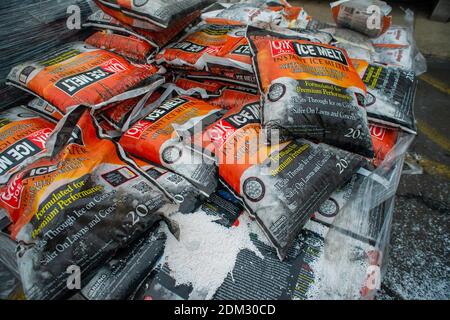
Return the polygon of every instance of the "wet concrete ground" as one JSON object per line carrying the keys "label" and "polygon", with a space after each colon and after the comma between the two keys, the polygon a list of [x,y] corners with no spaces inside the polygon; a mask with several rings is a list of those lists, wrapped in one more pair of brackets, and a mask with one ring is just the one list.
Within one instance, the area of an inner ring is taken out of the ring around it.
{"label": "wet concrete ground", "polygon": [[419,132],[409,152],[409,162],[419,166],[424,172],[416,175],[403,174],[397,194],[396,205],[393,221],[390,246],[389,260],[386,273],[378,299],[450,299],[450,152],[450,60],[439,60],[428,57],[428,72],[420,78],[415,104],[415,111]]}

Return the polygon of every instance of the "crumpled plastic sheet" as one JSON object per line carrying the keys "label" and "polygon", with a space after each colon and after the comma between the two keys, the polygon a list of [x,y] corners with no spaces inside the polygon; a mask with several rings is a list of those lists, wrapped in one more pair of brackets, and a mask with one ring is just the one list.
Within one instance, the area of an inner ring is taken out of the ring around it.
{"label": "crumpled plastic sheet", "polygon": [[0,56],[0,98],[2,102],[0,109],[6,108],[11,105],[20,101],[24,94],[18,94],[9,88],[5,87],[4,82],[7,75],[13,66],[21,62],[26,61],[63,43],[78,39],[83,32],[76,29],[69,29],[67,26],[67,19],[71,16],[72,12],[67,12],[69,6],[74,5],[78,6],[80,10],[80,23],[83,23],[92,12],[95,7],[91,0],[2,0],[0,3],[0,21],[2,21],[2,28],[0,28],[0,50],[2,53]]}
{"label": "crumpled plastic sheet", "polygon": [[[314,298],[331,299],[373,299],[384,275],[387,258],[387,252],[394,208],[395,196],[400,178],[406,153],[415,136],[410,134],[403,134],[399,139],[396,145],[379,167],[369,176],[364,179],[352,196],[337,216],[325,239],[324,253],[320,258],[320,269],[315,271],[315,276],[319,281],[319,294]],[[365,243],[370,243],[371,251],[361,255],[357,251],[356,239],[362,239]],[[369,291],[362,293],[361,290],[367,284]]]}

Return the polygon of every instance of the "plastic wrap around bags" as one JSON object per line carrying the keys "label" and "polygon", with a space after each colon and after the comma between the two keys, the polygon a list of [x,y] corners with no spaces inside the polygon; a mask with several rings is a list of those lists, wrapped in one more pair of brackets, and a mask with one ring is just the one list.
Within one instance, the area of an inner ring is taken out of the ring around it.
{"label": "plastic wrap around bags", "polygon": [[405,12],[403,26],[395,25],[388,29],[386,33],[377,38],[371,39],[376,50],[377,55],[375,61],[390,66],[398,67],[410,71],[414,71],[417,76],[426,72],[427,68],[426,61],[424,57],[417,47],[414,37],[414,12],[408,8]]}

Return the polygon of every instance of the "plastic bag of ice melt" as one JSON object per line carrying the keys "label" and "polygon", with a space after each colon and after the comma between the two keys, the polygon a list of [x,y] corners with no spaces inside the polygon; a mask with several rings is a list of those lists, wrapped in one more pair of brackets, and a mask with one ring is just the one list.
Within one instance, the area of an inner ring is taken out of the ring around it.
{"label": "plastic bag of ice melt", "polygon": [[366,94],[365,86],[344,50],[328,45],[303,40],[296,37],[256,28],[249,26],[247,30],[247,35],[253,55],[253,62],[258,80],[259,87],[263,94],[263,109],[262,124],[268,132],[279,130],[284,135],[318,140],[368,157],[373,157],[372,145],[364,105],[364,98]]}
{"label": "plastic bag of ice melt", "polygon": [[110,30],[123,35],[134,37],[147,42],[156,49],[166,45],[184,31],[184,29],[192,23],[195,19],[197,15],[190,15],[173,23],[170,27],[164,30],[164,32],[154,32],[146,30],[134,28],[123,24],[118,20],[112,17],[103,11],[99,10],[89,16],[87,20],[83,25],[83,27],[91,27],[102,30]]}
{"label": "plastic bag of ice melt", "polygon": [[80,104],[88,104],[98,108],[113,102],[123,100],[144,94],[149,90],[159,86],[162,82],[161,77],[157,75],[160,69],[152,65],[138,65],[132,64],[122,57],[111,52],[93,47],[80,42],[65,45],[30,61],[22,63],[13,68],[8,76],[7,84],[12,85],[43,99],[58,109],[61,113],[65,114],[74,106]]}
{"label": "plastic bag of ice melt", "polygon": [[171,44],[160,52],[155,59],[157,63],[166,65],[170,67],[193,70],[207,70],[213,73],[218,74],[222,73],[216,69],[228,70],[232,70],[238,74],[245,73],[252,73],[250,53],[248,49],[248,44],[245,38],[245,27],[238,25],[226,25],[200,24],[197,28],[193,30],[179,41]]}
{"label": "plastic bag of ice melt", "polygon": [[126,246],[159,221],[166,220],[168,215],[178,210],[175,200],[155,180],[139,169],[116,142],[100,133],[88,107],[80,106],[65,116],[47,142],[47,152],[30,160],[9,180],[8,184],[0,187],[0,206],[7,211],[13,223],[10,236],[18,242],[17,261],[24,290],[28,299],[42,299],[61,298],[69,295],[71,286],[67,286],[68,268],[79,268],[81,280],[101,264],[108,260],[115,251]]}
{"label": "plastic bag of ice melt", "polygon": [[94,47],[114,52],[123,56],[132,62],[143,64],[147,63],[151,58],[156,48],[147,42],[141,39],[130,36],[123,35],[119,33],[108,30],[98,31],[94,33],[85,40],[86,43]]}
{"label": "plastic bag of ice melt", "polygon": [[166,101],[148,112],[143,118],[132,125],[121,137],[120,143],[126,151],[135,156],[162,166],[183,176],[201,190],[204,194],[208,195],[214,191],[217,185],[217,169],[212,161],[195,152],[191,151],[180,139],[174,127],[185,127],[190,130],[198,126],[206,126],[220,118],[223,114],[222,109],[211,105],[204,101],[186,95],[182,95]]}
{"label": "plastic bag of ice melt", "polygon": [[207,128],[202,135],[203,150],[211,146],[217,159],[221,181],[241,199],[249,213],[254,216],[277,250],[280,258],[284,258],[294,239],[305,223],[318,208],[338,187],[342,186],[365,161],[362,157],[321,144],[318,145],[305,140],[296,140],[277,145],[267,146],[260,133],[259,104],[250,104],[229,111],[223,118]]}
{"label": "plastic bag of ice melt", "polygon": [[392,9],[386,2],[377,0],[353,0],[343,1],[341,0],[330,3],[333,17],[338,26],[355,30],[364,34],[370,37],[376,37],[384,33],[388,29],[391,24],[392,17],[388,15]]}
{"label": "plastic bag of ice melt", "polygon": [[367,96],[365,105],[368,118],[373,122],[392,127],[396,127],[413,134],[417,133],[413,107],[417,86],[417,80],[413,71],[408,71],[398,68],[385,66],[377,64],[370,64],[366,61],[358,61],[354,60],[354,64],[367,88]]}
{"label": "plastic bag of ice melt", "polygon": [[125,0],[117,2],[116,0],[95,0],[96,4],[107,13],[123,23],[133,27],[155,31],[163,31],[170,26],[173,22],[183,18],[193,13],[197,13],[199,16],[199,11],[214,2],[213,0],[138,0],[140,1]]}

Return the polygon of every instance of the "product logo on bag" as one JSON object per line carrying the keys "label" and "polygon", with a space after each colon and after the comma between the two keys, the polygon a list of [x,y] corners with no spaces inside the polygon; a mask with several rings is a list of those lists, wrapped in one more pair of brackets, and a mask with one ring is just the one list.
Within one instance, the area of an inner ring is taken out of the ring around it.
{"label": "product logo on bag", "polygon": [[125,136],[137,139],[139,139],[143,133],[148,127],[152,125],[152,123],[144,120],[140,120],[131,127],[124,135]]}
{"label": "product logo on bag", "polygon": [[285,54],[295,54],[294,47],[293,49],[292,41],[288,40],[275,40],[270,42],[271,48],[272,57],[274,57]]}
{"label": "product logo on bag", "polygon": [[224,118],[226,120],[230,123],[237,129],[241,128],[246,125],[252,123],[259,123],[260,121],[260,107],[259,103],[254,103],[245,106],[237,113]]}
{"label": "product logo on bag", "polygon": [[207,132],[209,138],[214,145],[218,148],[223,145],[228,138],[237,130],[249,124],[256,123],[260,123],[260,107],[259,103],[254,103],[245,106],[237,113],[231,115],[222,119],[212,126]]}
{"label": "product logo on bag", "polygon": [[55,83],[55,86],[70,96],[72,96],[81,90],[114,74],[122,72],[128,69],[120,62],[116,59],[111,59],[99,66],[87,71],[61,79]]}
{"label": "product logo on bag", "polygon": [[247,56],[251,56],[251,53],[249,45],[241,45],[236,48],[236,49],[232,51],[232,54],[243,55]]}
{"label": "product logo on bag", "polygon": [[157,108],[145,117],[144,120],[149,121],[153,123],[157,121],[169,113],[173,110],[186,103],[190,101],[184,98],[179,97],[170,100]]}
{"label": "product logo on bag", "polygon": [[45,149],[45,142],[52,131],[49,127],[36,132],[12,145],[0,153],[0,175],[1,175],[16,167],[27,159],[39,153]]}
{"label": "product logo on bag", "polygon": [[188,41],[184,41],[184,42],[177,43],[172,46],[173,49],[176,49],[191,53],[198,53],[204,50],[205,50],[206,47]]}
{"label": "product logo on bag", "polygon": [[336,48],[331,48],[319,45],[306,43],[302,43],[294,42],[293,46],[295,53],[301,57],[323,58],[341,63],[347,66],[348,64],[347,60],[343,52]]}
{"label": "product logo on bag", "polygon": [[386,129],[382,127],[374,126],[370,126],[370,133],[372,137],[376,138],[376,139],[381,141],[383,140],[386,133]]}
{"label": "product logo on bag", "polygon": [[9,206],[15,209],[19,208],[20,204],[20,201],[23,188],[22,178],[22,174],[16,174],[10,181],[7,186],[6,190],[2,193],[1,193],[0,197],[3,202]]}
{"label": "product logo on bag", "polygon": [[133,125],[124,135],[125,136],[137,139],[139,139],[145,130],[153,124],[178,107],[190,101],[184,98],[178,97],[173,99],[172,99],[158,107],[144,118]]}

